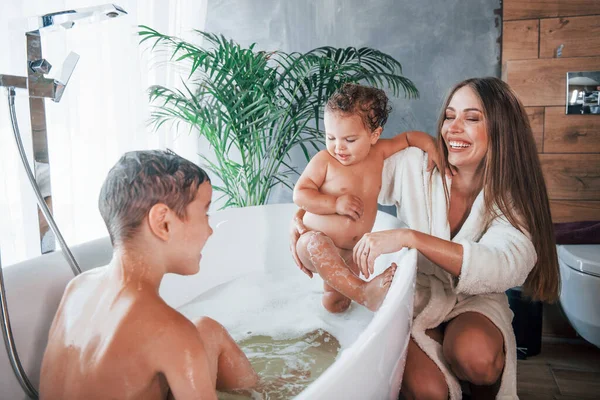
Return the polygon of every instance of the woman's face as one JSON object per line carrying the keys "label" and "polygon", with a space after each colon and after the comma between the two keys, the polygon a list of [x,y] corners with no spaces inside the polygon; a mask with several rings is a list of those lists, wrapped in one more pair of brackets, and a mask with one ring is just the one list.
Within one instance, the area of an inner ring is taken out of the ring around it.
{"label": "woman's face", "polygon": [[478,97],[470,87],[464,86],[455,92],[448,106],[445,111],[445,118],[442,128],[442,136],[448,150],[448,162],[459,169],[477,169],[486,154],[489,140],[486,127],[486,123],[483,112],[483,108]]}

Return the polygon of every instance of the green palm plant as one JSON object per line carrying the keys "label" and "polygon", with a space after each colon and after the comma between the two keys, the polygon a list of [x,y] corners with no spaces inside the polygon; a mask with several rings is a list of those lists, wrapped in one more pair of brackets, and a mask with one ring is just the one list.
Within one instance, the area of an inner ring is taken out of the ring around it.
{"label": "green palm plant", "polygon": [[265,204],[274,186],[281,184],[291,188],[291,177],[298,173],[291,164],[290,151],[297,147],[301,148],[308,161],[310,147],[319,150],[323,142],[322,121],[324,103],[344,82],[359,82],[382,88],[388,88],[396,97],[401,93],[410,98],[418,97],[418,91],[410,80],[402,76],[402,65],[389,55],[372,48],[346,48],[320,47],[305,53],[275,51],[269,52],[254,50],[255,44],[245,48],[223,36],[200,31],[196,31],[208,46],[200,47],[175,37],[164,35],[146,26],[140,26],[141,43],[148,41],[153,44],[152,51],[167,51],[170,55],[170,62],[181,64],[190,69],[187,80],[183,81],[183,91],[155,85],[149,89],[150,99],[155,106],[151,116],[151,122],[156,130],[166,122],[183,123],[198,131],[208,141],[214,152],[213,160],[201,155],[206,167],[223,182],[213,187],[226,198],[223,208]]}

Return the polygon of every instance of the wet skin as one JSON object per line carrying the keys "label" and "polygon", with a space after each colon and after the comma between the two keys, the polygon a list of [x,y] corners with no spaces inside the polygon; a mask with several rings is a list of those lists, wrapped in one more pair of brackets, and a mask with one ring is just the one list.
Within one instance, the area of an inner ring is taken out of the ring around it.
{"label": "wet skin", "polygon": [[[308,231],[298,239],[295,249],[300,260],[309,271],[318,272],[324,281],[323,306],[331,312],[344,312],[353,300],[374,311],[379,308],[390,286],[396,268],[393,264],[379,276],[368,282],[360,279],[358,269],[352,258],[352,250],[361,237],[372,230],[377,212],[377,199],[381,186],[384,159],[409,146],[408,135],[400,135],[390,140],[379,140],[382,128],[370,131],[366,128],[360,115],[325,112],[326,149],[318,153],[305,169],[294,190],[294,202],[306,211],[301,222]],[[414,136],[423,149],[433,143],[426,134],[419,139],[418,134]]]}
{"label": "wet skin", "polygon": [[[445,112],[445,117],[441,132],[448,149],[448,161],[455,167],[457,172],[452,181],[448,221],[452,237],[458,232],[469,215],[474,198],[478,191],[481,179],[476,172],[486,155],[489,141],[481,102],[471,88],[464,87],[455,92]],[[495,397],[499,389],[501,376],[505,361],[504,342],[500,331],[487,317],[475,312],[467,312],[456,317],[449,322],[444,332],[439,327],[425,332],[442,346],[444,357],[454,374],[460,379],[471,383],[472,399],[489,399]],[[401,390],[406,399],[424,398],[448,399],[448,389],[443,373],[411,337],[408,348],[406,365]],[[452,259],[454,255],[448,254],[445,258]],[[461,255],[459,264],[463,264]]]}
{"label": "wet skin", "polygon": [[73,279],[67,287],[51,328],[41,371],[40,393],[42,399],[165,399],[169,396],[184,399],[217,399],[215,388],[226,389],[250,388],[257,383],[257,377],[247,359],[223,327],[214,320],[203,318],[193,323],[164,302],[157,291],[164,273],[170,272],[186,275],[198,272],[201,251],[212,231],[208,223],[207,212],[212,192],[210,183],[201,184],[195,199],[186,209],[187,219],[181,220],[165,205],[155,205],[131,242],[115,250],[111,265],[84,273]]}

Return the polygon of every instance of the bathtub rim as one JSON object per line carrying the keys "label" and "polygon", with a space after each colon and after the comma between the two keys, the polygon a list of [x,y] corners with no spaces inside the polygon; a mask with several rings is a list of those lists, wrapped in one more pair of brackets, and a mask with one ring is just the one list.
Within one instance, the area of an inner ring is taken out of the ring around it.
{"label": "bathtub rim", "polygon": [[[394,315],[388,310],[395,305],[395,300],[407,290],[411,290],[408,286],[412,280],[413,290],[416,273],[416,269],[410,273],[413,279],[404,281],[395,278],[379,312],[375,314],[373,318],[352,344],[341,353],[332,365],[328,368],[313,382],[305,388],[297,398],[301,399],[313,392],[313,387],[318,389],[329,376],[339,376],[347,368],[345,360],[355,359],[360,353],[364,351],[374,334],[380,327],[384,326],[386,321]],[[64,282],[60,295],[73,276],[64,259],[60,250],[52,253],[43,255],[4,267],[5,276],[13,274],[24,276],[35,271],[36,267],[48,266],[55,286]],[[80,260],[87,259],[82,267],[84,271],[90,270],[108,264],[112,257],[112,247],[107,236],[76,245],[72,249],[76,258]],[[378,211],[377,216],[382,216],[384,220],[384,225],[400,226],[400,221],[393,216],[382,211]],[[287,212],[287,208],[296,208],[292,203],[246,207],[246,209],[279,207],[282,211]],[[10,301],[11,294],[8,294],[9,306],[12,310],[20,308]],[[228,209],[223,211],[241,212],[241,209]],[[51,271],[53,267],[60,268],[60,271]],[[401,354],[406,354],[406,344]],[[11,377],[16,384],[16,379],[11,373]],[[19,271],[20,266],[27,269]],[[409,329],[412,322],[412,317],[409,322]],[[43,335],[47,337],[47,332],[42,332]],[[17,347],[23,348],[19,344],[17,340]],[[56,312],[54,308],[52,320]],[[29,376],[31,371],[27,367]],[[412,307],[409,314],[412,316]],[[408,343],[408,335],[405,342]],[[181,307],[180,303],[176,308]],[[46,345],[44,340],[44,350]]]}
{"label": "bathtub rim", "polygon": [[[356,360],[363,352],[368,351],[368,344],[376,335],[381,329],[387,326],[390,320],[394,315],[393,308],[399,305],[406,291],[410,291],[410,302],[407,306],[409,309],[409,317],[408,334],[402,346],[402,354],[406,356],[413,316],[413,304],[412,299],[416,282],[416,272],[417,250],[404,248],[398,252],[403,259],[408,258],[407,264],[412,258],[412,264],[416,266],[410,273],[410,278],[406,280],[399,279],[400,275],[395,275],[391,286],[380,308],[366,327],[351,345],[340,353],[333,364],[326,369],[318,378],[304,389],[299,395],[294,398],[297,400],[308,400],[310,395],[316,394],[319,387],[326,384],[325,381],[344,373],[344,370],[348,368],[348,361]],[[398,368],[404,369],[405,357],[400,359],[392,374],[398,374]],[[396,386],[399,394],[401,379],[396,385],[391,382],[392,386]]]}

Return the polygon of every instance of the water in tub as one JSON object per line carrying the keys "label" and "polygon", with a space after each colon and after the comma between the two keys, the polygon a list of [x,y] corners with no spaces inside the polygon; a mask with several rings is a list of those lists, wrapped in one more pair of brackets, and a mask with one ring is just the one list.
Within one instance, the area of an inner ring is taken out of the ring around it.
{"label": "water in tub", "polygon": [[340,351],[352,344],[372,319],[373,313],[353,301],[349,310],[341,314],[332,314],[326,311],[321,304],[323,284],[318,274],[311,280],[294,266],[290,265],[284,271],[272,272],[257,272],[243,276],[207,291],[178,310],[191,320],[207,315],[223,324],[247,356],[261,378],[261,386],[249,394],[231,393],[219,393],[219,399],[253,398],[258,399],[288,399],[298,394],[334,362]]}

